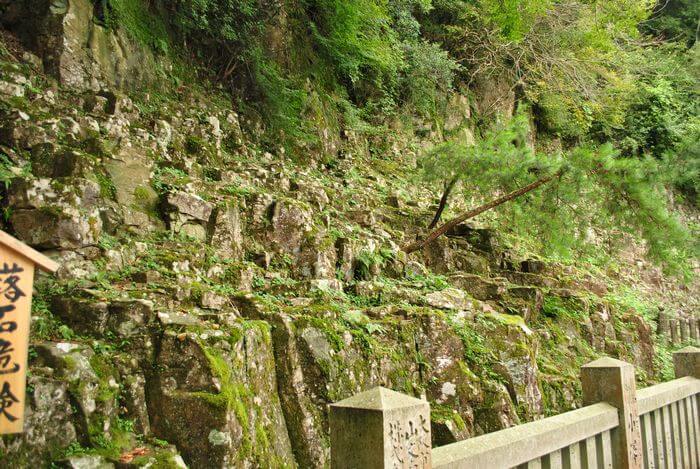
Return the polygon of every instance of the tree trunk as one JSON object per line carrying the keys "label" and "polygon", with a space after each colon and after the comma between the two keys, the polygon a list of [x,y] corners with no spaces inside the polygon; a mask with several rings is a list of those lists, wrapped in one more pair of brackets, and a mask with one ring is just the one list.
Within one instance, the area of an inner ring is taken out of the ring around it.
{"label": "tree trunk", "polygon": [[463,213],[445,223],[435,230],[430,233],[426,238],[414,242],[401,249],[407,253],[411,253],[421,249],[429,243],[459,224],[484,212],[536,189],[558,177],[564,172],[560,170],[549,176],[542,178],[483,205]]}
{"label": "tree trunk", "polygon": [[428,227],[429,231],[436,227],[446,206],[448,199],[452,191],[458,180],[457,178],[453,178],[445,187],[443,194],[439,203],[439,206],[432,221]]}

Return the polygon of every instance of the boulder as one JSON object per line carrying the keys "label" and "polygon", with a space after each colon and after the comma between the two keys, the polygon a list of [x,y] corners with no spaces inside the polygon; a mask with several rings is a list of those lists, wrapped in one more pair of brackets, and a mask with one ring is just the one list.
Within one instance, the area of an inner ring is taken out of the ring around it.
{"label": "boulder", "polygon": [[[389,329],[381,337],[377,336],[378,344],[386,353],[372,353],[365,349],[361,340],[357,340],[349,333],[344,333],[340,339],[332,321],[311,321],[304,315],[295,318],[285,314],[274,314],[269,316],[273,326],[273,340],[281,400],[297,462],[300,467],[322,467],[328,463],[328,445],[326,430],[328,424],[327,405],[341,400],[361,391],[380,385],[397,389],[405,389],[418,379],[417,365],[413,359],[414,343],[404,340],[401,328]],[[355,314],[346,318],[350,321],[367,322],[367,316]],[[321,317],[323,313],[316,311],[313,317]]]}
{"label": "boulder", "polygon": [[19,239],[32,246],[44,249],[75,249],[96,244],[102,230],[102,222],[97,209],[100,196],[100,186],[95,182],[78,178],[68,178],[59,180],[14,178],[8,192],[9,203],[15,208],[10,217],[10,223]]}
{"label": "boulder", "polygon": [[60,295],[52,297],[51,306],[51,311],[73,330],[80,334],[85,334],[100,337],[105,333],[108,316],[108,303],[94,299],[82,299],[73,294],[71,297]]}
{"label": "boulder", "polygon": [[332,239],[324,237],[320,234],[317,238],[308,241],[303,245],[298,257],[298,262],[295,268],[301,276],[305,278],[322,279],[335,279],[336,275],[337,252]]}
{"label": "boulder", "polygon": [[505,294],[506,290],[505,282],[501,279],[495,279],[485,278],[478,275],[460,273],[449,276],[450,283],[468,292],[473,297],[479,300],[495,300],[499,299]]}
{"label": "boulder", "polygon": [[509,286],[505,295],[501,302],[502,305],[520,316],[528,322],[535,321],[543,305],[543,294],[540,288],[532,286]]}
{"label": "boulder", "polygon": [[[48,366],[55,370],[55,376],[60,378],[69,384],[69,392],[78,411],[75,420],[80,434],[89,441],[94,444],[106,435],[108,439],[111,432],[112,420],[116,417],[118,410],[117,398],[120,387],[117,380],[116,372],[105,361],[94,354],[93,350],[79,344],[63,342],[59,343],[46,342],[35,346],[38,355],[37,364]],[[93,367],[99,363],[99,374]]]}
{"label": "boulder", "polygon": [[61,461],[60,462],[60,467],[71,469],[114,469],[115,465],[107,460],[104,456],[83,454],[85,455],[77,455],[71,456]]}
{"label": "boulder", "polygon": [[256,323],[232,326],[225,330],[204,330],[200,328],[184,333],[169,328],[163,336],[154,368],[147,384],[147,396],[151,427],[155,435],[176,445],[187,464],[193,467],[217,468],[262,466],[269,467],[292,466],[294,462],[291,446],[279,401],[269,332],[266,327]]}
{"label": "boulder", "polygon": [[295,201],[285,199],[276,201],[273,206],[271,212],[271,223],[270,240],[281,252],[294,255],[298,254],[306,234],[310,232],[312,228],[312,222],[311,211],[305,206]]}
{"label": "boulder", "polygon": [[345,282],[351,282],[354,278],[354,272],[355,260],[360,248],[359,245],[359,241],[355,239],[341,237],[336,240],[335,246],[336,250],[337,268],[341,276],[341,280]]}
{"label": "boulder", "polygon": [[195,220],[203,222],[208,222],[210,218],[214,208],[211,203],[208,202],[196,195],[178,191],[167,194],[166,199],[166,204],[171,210],[189,219]]}
{"label": "boulder", "polygon": [[123,220],[123,224],[139,231],[147,231],[159,225],[156,215],[158,201],[158,197],[152,187],[150,179],[152,164],[145,151],[136,147],[127,147],[120,150],[117,155],[109,159],[105,159],[104,167],[114,189],[113,197],[119,205],[118,212]]}
{"label": "boulder", "polygon": [[91,216],[76,215],[48,209],[40,209],[36,210],[17,210],[11,214],[10,223],[14,231],[19,239],[33,247],[43,249],[74,249],[96,244],[101,232],[102,222],[97,213]]}
{"label": "boulder", "polygon": [[73,408],[69,394],[67,383],[50,376],[51,370],[34,367],[28,377],[28,391],[25,412],[25,432],[10,438],[0,438],[0,451],[3,455],[2,460],[4,467],[28,468],[33,467],[44,467],[52,457],[68,448],[77,438],[77,433],[73,420],[77,415],[77,410]]}
{"label": "boulder", "polygon": [[62,84],[79,90],[88,89],[100,89],[102,83],[119,87],[131,87],[152,80],[151,71],[155,69],[155,60],[150,45],[135,43],[127,33],[118,28],[104,28],[94,21],[94,4],[89,0],[62,1],[47,2],[17,1],[7,18],[3,18],[3,23],[17,34],[24,44],[42,59],[45,71],[60,80]]}
{"label": "boulder", "polygon": [[444,316],[435,314],[420,317],[420,328],[415,336],[416,347],[427,366],[422,370],[424,374],[423,378],[427,385],[427,396],[432,404],[432,426],[436,431],[433,438],[435,445],[441,445],[465,439],[474,436],[474,407],[479,405],[482,393],[478,378],[464,361],[465,353],[464,343],[453,327],[449,325]]}
{"label": "boulder", "polygon": [[472,246],[482,251],[489,253],[494,252],[495,248],[495,238],[493,230],[485,228],[477,228],[466,223],[462,223],[449,230],[446,234],[448,237],[463,238]]}
{"label": "boulder", "polygon": [[242,222],[239,209],[236,205],[228,204],[217,208],[215,213],[210,243],[215,249],[216,254],[223,259],[237,258],[241,256],[243,249]]}
{"label": "boulder", "polygon": [[473,309],[474,300],[464,291],[456,288],[447,288],[443,290],[430,293],[425,296],[425,303],[433,308],[451,310],[469,310]]}
{"label": "boulder", "polygon": [[493,370],[502,376],[513,402],[523,413],[527,420],[532,420],[541,417],[543,412],[542,394],[538,384],[538,367],[536,359],[539,346],[536,336],[525,324],[519,316],[495,315],[487,325],[483,323],[477,323],[477,330],[482,327],[482,334],[485,338],[487,347],[496,352],[499,362],[493,365]]}

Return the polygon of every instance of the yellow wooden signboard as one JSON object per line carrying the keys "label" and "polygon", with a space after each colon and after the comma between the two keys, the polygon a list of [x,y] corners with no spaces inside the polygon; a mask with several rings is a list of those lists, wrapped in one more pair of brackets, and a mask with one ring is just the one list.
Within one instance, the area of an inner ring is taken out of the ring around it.
{"label": "yellow wooden signboard", "polygon": [[27,364],[30,323],[30,316],[32,293],[35,267],[51,273],[58,269],[58,264],[0,230],[0,434],[17,433],[23,432]]}

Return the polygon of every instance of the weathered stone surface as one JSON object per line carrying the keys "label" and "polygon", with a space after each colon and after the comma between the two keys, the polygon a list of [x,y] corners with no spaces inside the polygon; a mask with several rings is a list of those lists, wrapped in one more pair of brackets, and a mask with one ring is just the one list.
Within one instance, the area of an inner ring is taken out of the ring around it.
{"label": "weathered stone surface", "polygon": [[335,245],[337,253],[337,267],[341,275],[341,280],[348,282],[352,281],[354,278],[354,272],[355,258],[359,251],[359,244],[358,240],[347,238],[338,238]]}
{"label": "weathered stone surface", "polygon": [[228,299],[220,295],[218,295],[210,291],[207,291],[202,294],[201,305],[203,308],[215,310],[221,310],[229,303]]}
{"label": "weathered stone surface", "polygon": [[309,209],[291,200],[281,200],[274,203],[271,215],[271,226],[270,241],[281,251],[285,253],[294,255],[298,254],[301,248],[302,242],[307,233],[311,231],[311,213]]}
{"label": "weathered stone surface", "polygon": [[[14,179],[11,185],[8,196],[10,202],[15,209],[10,218],[10,223],[19,238],[31,246],[47,249],[74,249],[95,244],[102,230],[102,223],[97,208],[100,191],[98,184],[88,180],[75,178],[63,181],[43,179],[28,180]],[[65,182],[69,182],[72,187],[66,187]]]}
{"label": "weathered stone surface", "polygon": [[295,269],[301,277],[317,279],[335,279],[337,259],[337,255],[335,247],[331,239],[320,237],[304,244],[299,254],[299,259]]}
{"label": "weathered stone surface", "polygon": [[506,295],[502,302],[506,307],[515,312],[529,322],[535,321],[542,308],[543,302],[543,294],[540,288],[532,286],[511,286],[506,288]]}
{"label": "weathered stone surface", "polygon": [[71,404],[66,382],[45,375],[42,371],[51,371],[33,368],[33,373],[28,376],[28,389],[33,391],[28,392],[25,419],[25,432],[11,439],[0,438],[0,450],[3,454],[3,464],[7,467],[43,467],[45,462],[61,452],[77,439],[76,429],[72,421],[76,413]]}
{"label": "weathered stone surface", "polygon": [[[69,383],[69,392],[78,410],[77,416],[74,420],[80,433],[89,440],[110,434],[112,420],[116,415],[118,409],[116,399],[119,388],[114,371],[105,364],[101,367],[99,377],[92,365],[100,361],[91,349],[78,344],[62,342],[64,343],[44,343],[35,347],[38,354],[38,363],[53,368],[56,376]],[[113,372],[108,374],[108,370]]]}
{"label": "weathered stone surface", "polygon": [[79,214],[73,215],[63,212],[46,209],[37,209],[35,210],[18,210],[12,213],[10,222],[19,239],[34,247],[45,249],[59,248],[66,249],[72,249],[95,244],[101,231],[102,222],[97,214],[84,216]]}
{"label": "weathered stone surface", "polygon": [[512,400],[524,413],[528,419],[534,419],[542,416],[543,409],[542,396],[538,381],[538,367],[536,358],[539,346],[535,335],[518,316],[496,315],[489,326],[484,326],[483,334],[486,338],[489,349],[496,351],[499,362],[493,365],[493,370],[502,376]]}
{"label": "weathered stone surface", "polygon": [[202,222],[208,222],[212,214],[214,208],[212,204],[204,200],[199,196],[179,191],[170,193],[166,197],[166,202],[167,206],[171,211],[183,216],[186,219],[195,220]]}
{"label": "weathered stone surface", "polygon": [[193,467],[221,468],[259,464],[270,467],[294,464],[291,447],[283,415],[279,405],[269,333],[266,328],[235,326],[225,331],[209,331],[198,334],[193,332],[181,334],[169,331],[163,336],[156,361],[157,366],[148,382],[148,404],[152,430],[156,435],[177,445],[187,463]]}
{"label": "weathered stone surface", "polygon": [[511,427],[520,423],[520,420],[515,410],[514,404],[507,389],[503,384],[493,381],[489,381],[484,383],[482,388],[484,393],[483,402],[480,406],[476,407],[474,413],[475,431],[478,435],[500,430]]}
{"label": "weathered stone surface", "polygon": [[473,297],[481,301],[500,299],[506,292],[506,287],[503,280],[485,278],[477,275],[460,273],[452,275],[449,278],[451,283],[457,287],[466,291]]}
{"label": "weathered stone surface", "polygon": [[75,455],[67,458],[60,462],[61,466],[70,469],[114,469],[115,465],[107,460],[104,456],[94,455]]}
{"label": "weathered stone surface", "polygon": [[117,28],[103,28],[93,21],[94,5],[88,0],[74,0],[69,2],[17,2],[17,9],[7,24],[16,31],[23,42],[41,57],[46,71],[60,80],[62,84],[78,89],[100,89],[100,83],[128,87],[145,82],[154,66],[153,54],[149,48],[137,44],[125,33]]}
{"label": "weathered stone surface", "polygon": [[146,156],[145,151],[134,147],[120,149],[118,154],[104,162],[105,169],[114,187],[114,196],[119,206],[119,214],[125,226],[146,231],[153,226],[158,227],[158,222],[153,215],[157,209],[158,197],[151,186],[150,179],[152,163]]}
{"label": "weathered stone surface", "polygon": [[211,238],[210,242],[215,249],[218,256],[224,259],[238,258],[242,253],[243,247],[242,222],[238,207],[234,205],[226,205],[217,208],[214,220]]}
{"label": "weathered stone surface", "polygon": [[453,310],[468,310],[472,309],[474,300],[464,291],[454,288],[447,288],[443,290],[430,293],[425,296],[425,303],[430,306],[435,308]]}
{"label": "weathered stone surface", "polygon": [[297,345],[293,323],[290,318],[283,316],[273,318],[273,330],[272,330],[280,400],[283,409],[296,462],[301,467],[323,467],[329,462],[328,444],[322,427],[323,417],[320,409],[316,404],[305,375],[305,371],[302,367],[302,355]]}
{"label": "weathered stone surface", "polygon": [[592,345],[595,350],[602,352],[607,350],[611,350],[612,345],[616,341],[617,337],[609,310],[604,305],[599,305],[598,310],[592,313],[590,317],[592,324],[593,331],[592,338],[593,340]]}
{"label": "weathered stone surface", "polygon": [[473,405],[480,405],[482,400],[482,391],[477,377],[464,361],[465,353],[464,343],[442,315],[432,314],[420,317],[420,327],[415,338],[416,346],[424,360],[432,365],[424,371],[427,385],[427,396],[432,405],[432,413],[433,443],[439,446],[475,436]]}
{"label": "weathered stone surface", "polygon": [[494,239],[494,230],[483,228],[477,228],[465,223],[463,223],[446,232],[447,236],[465,238],[469,244],[482,251],[487,252],[493,252],[495,248]]}
{"label": "weathered stone surface", "polygon": [[447,131],[453,131],[460,127],[461,125],[469,120],[471,116],[470,103],[467,97],[459,93],[455,93],[451,95],[447,108],[448,112],[446,119],[445,117],[444,129]]}
{"label": "weathered stone surface", "polygon": [[108,303],[89,299],[81,299],[74,297],[67,297],[59,295],[52,298],[51,311],[75,331],[82,334],[101,335],[105,332],[108,316]]}
{"label": "weathered stone surface", "polygon": [[382,387],[378,387],[336,403],[331,406],[330,419],[330,435],[333,448],[331,466],[338,469],[364,467],[411,467],[419,469],[429,469],[431,465],[431,444],[430,409],[427,402]]}
{"label": "weathered stone surface", "polygon": [[470,243],[460,237],[456,238],[441,237],[430,243],[423,249],[423,253],[425,264],[435,272],[444,274],[460,271],[468,273],[483,275],[488,275],[490,271],[489,260],[485,257],[474,252]]}

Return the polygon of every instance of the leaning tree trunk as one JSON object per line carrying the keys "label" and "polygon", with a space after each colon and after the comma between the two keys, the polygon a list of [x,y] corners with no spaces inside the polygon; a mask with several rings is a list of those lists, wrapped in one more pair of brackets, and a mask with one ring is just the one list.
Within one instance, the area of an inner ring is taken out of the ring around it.
{"label": "leaning tree trunk", "polygon": [[458,178],[452,178],[446,185],[442,196],[440,200],[438,208],[435,214],[433,219],[428,227],[431,231],[439,222],[442,214],[447,204],[450,195],[452,191],[458,180]]}
{"label": "leaning tree trunk", "polygon": [[418,240],[402,248],[406,253],[411,253],[421,249],[425,246],[461,223],[482,213],[534,190],[560,176],[564,171],[560,170],[549,176],[540,179],[534,182],[485,204],[461,214],[449,221],[445,223],[429,234],[424,239]]}

